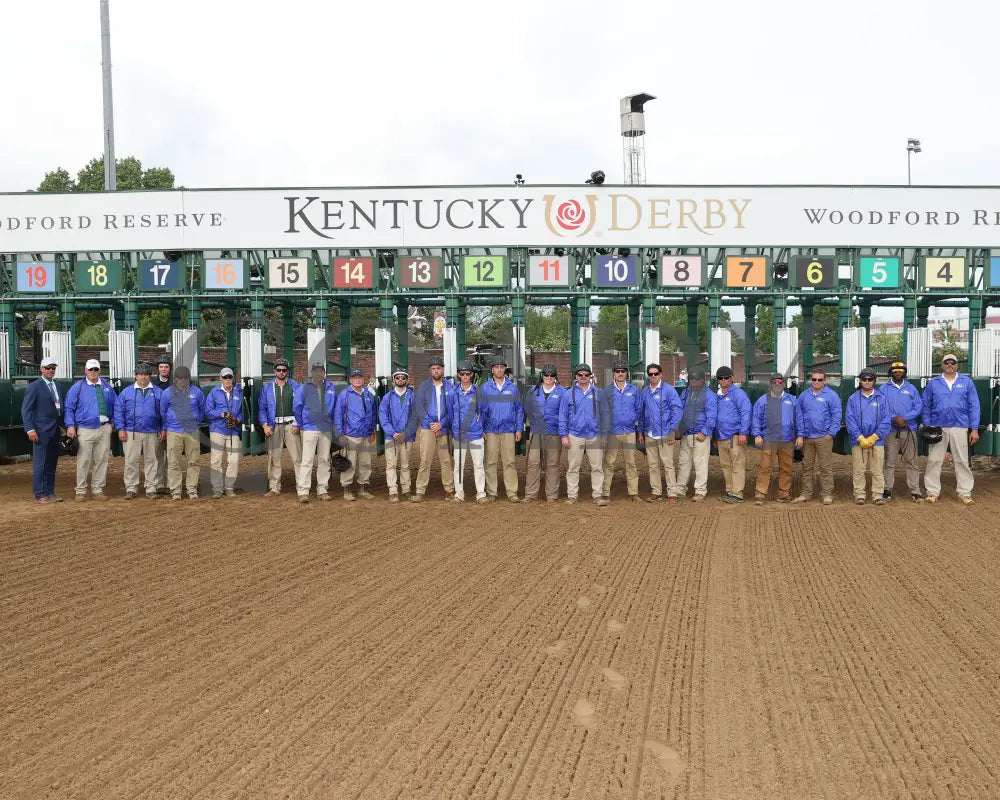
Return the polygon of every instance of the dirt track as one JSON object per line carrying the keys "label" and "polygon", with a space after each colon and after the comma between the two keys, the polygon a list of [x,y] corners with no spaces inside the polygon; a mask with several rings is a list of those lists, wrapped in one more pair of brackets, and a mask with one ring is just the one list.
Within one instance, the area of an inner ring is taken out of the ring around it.
{"label": "dirt track", "polygon": [[[954,500],[951,474],[942,501],[934,507],[895,502],[886,508],[849,505],[849,478],[839,475],[837,505],[734,507],[714,501],[673,506],[510,505],[343,503],[296,505],[292,496],[175,503],[120,500],[42,507],[30,503],[30,465],[0,467],[0,796],[7,798],[274,798],[696,798],[708,800],[838,798],[997,798],[1000,784],[1000,601],[997,596],[999,476],[977,472],[976,505],[965,509]],[[59,494],[72,497],[69,462],[60,465]],[[245,460],[246,487],[255,488],[259,459]],[[120,459],[112,466],[111,492],[121,496]]]}

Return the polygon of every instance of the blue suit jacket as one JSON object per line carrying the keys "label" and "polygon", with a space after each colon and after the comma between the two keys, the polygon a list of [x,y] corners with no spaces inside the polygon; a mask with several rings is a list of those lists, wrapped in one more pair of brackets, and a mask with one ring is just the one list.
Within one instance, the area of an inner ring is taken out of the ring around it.
{"label": "blue suit jacket", "polygon": [[[57,410],[51,393],[44,380],[38,379],[28,385],[22,405],[22,418],[25,432],[33,430],[38,434],[40,440],[45,440],[58,435],[58,429],[62,422],[62,414]],[[64,393],[60,391],[60,404],[66,403]]]}

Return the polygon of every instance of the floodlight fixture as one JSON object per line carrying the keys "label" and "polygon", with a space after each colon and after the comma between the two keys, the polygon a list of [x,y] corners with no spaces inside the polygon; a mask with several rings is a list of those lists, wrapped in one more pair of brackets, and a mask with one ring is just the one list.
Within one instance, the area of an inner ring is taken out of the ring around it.
{"label": "floodlight fixture", "polygon": [[522,174],[518,173],[515,175],[514,184],[516,186],[525,186],[525,180]]}
{"label": "floodlight fixture", "polygon": [[907,139],[907,166],[908,186],[912,185],[911,174],[911,157],[913,153],[918,153],[922,152],[921,144],[919,139],[911,137]]}
{"label": "floodlight fixture", "polygon": [[602,185],[605,181],[606,176],[603,170],[596,170],[591,173],[589,179],[584,183],[594,185]]}

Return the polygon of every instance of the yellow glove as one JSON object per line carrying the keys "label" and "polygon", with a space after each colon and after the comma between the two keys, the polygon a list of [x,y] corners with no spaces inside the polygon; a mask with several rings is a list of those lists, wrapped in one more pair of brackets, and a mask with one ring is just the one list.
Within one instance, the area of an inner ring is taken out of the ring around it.
{"label": "yellow glove", "polygon": [[859,435],[856,439],[857,443],[863,448],[867,447],[866,443],[867,439],[863,435]]}
{"label": "yellow glove", "polygon": [[875,446],[879,438],[877,433],[874,433],[867,438],[868,446],[870,448]]}

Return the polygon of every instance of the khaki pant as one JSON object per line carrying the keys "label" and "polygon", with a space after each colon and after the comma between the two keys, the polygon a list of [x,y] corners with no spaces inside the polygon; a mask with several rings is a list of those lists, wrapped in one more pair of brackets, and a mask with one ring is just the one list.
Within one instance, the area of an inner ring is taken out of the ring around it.
{"label": "khaki pant", "polygon": [[486,490],[489,497],[496,497],[498,492],[498,459],[503,468],[503,478],[505,491],[508,497],[516,497],[518,492],[518,477],[515,462],[515,433],[484,433]]}
{"label": "khaki pant", "polygon": [[76,427],[79,446],[76,464],[76,495],[86,495],[89,477],[93,494],[103,493],[106,482],[112,424],[105,423],[96,429]]}
{"label": "khaki pant", "polygon": [[917,437],[915,431],[905,430],[900,431],[892,430],[887,436],[885,443],[884,485],[886,490],[892,491],[895,483],[895,468],[900,459],[904,461],[907,487],[911,495],[920,494],[920,472],[916,462],[917,456]]}
{"label": "khaki pant", "polygon": [[271,436],[266,439],[268,455],[268,473],[269,491],[281,492],[282,466],[282,452],[287,448],[292,462],[293,472],[297,479],[297,473],[302,459],[302,444],[301,435],[296,428],[287,423],[275,424]]}
{"label": "khaki pant", "polygon": [[167,471],[168,466],[167,459],[167,443],[164,441],[160,441],[155,451],[156,465],[157,469],[156,474],[156,488],[158,492],[165,492],[168,490]]}
{"label": "khaki pant", "polygon": [[832,454],[833,439],[822,438],[804,438],[803,443],[803,459],[801,497],[812,498],[817,471],[820,482],[821,490],[821,497],[833,497],[834,488]]}
{"label": "khaki pant", "polygon": [[465,442],[454,442],[454,487],[456,499],[464,499],[463,473],[467,457],[472,462],[474,482],[477,500],[487,496],[484,462],[484,439]]}
{"label": "khaki pant", "polygon": [[541,474],[544,468],[546,497],[553,500],[558,497],[560,478],[560,463],[562,452],[561,440],[558,434],[533,434],[530,440],[528,448],[525,485],[525,497],[534,499],[538,497],[541,481]]}
{"label": "khaki pant", "polygon": [[569,499],[577,499],[579,488],[579,475],[583,460],[585,453],[590,464],[592,493],[595,500],[602,497],[604,480],[603,457],[604,437],[585,438],[569,435],[568,465],[566,474],[567,488],[567,495]]}
{"label": "khaki pant", "polygon": [[957,494],[961,497],[970,497],[974,486],[974,479],[969,460],[968,429],[956,427],[944,427],[941,441],[930,446],[925,467],[924,480],[927,495],[939,496],[941,491],[940,474],[946,452],[950,450],[955,471],[957,486]]}
{"label": "khaki pant", "polygon": [[738,497],[743,497],[746,480],[746,472],[745,468],[747,445],[737,445],[734,438],[717,441],[718,454],[725,481],[726,493]]}
{"label": "khaki pant", "polygon": [[855,499],[865,499],[866,489],[866,473],[870,473],[872,477],[871,484],[872,498],[882,498],[884,490],[884,447],[862,448],[856,445],[852,449],[853,475],[853,489]]}
{"label": "khaki pant", "polygon": [[680,441],[677,475],[677,482],[671,494],[682,496],[686,495],[688,483],[693,466],[695,476],[694,483],[694,492],[695,496],[705,497],[707,493],[708,469],[711,441],[707,435],[700,443],[694,435],[684,435]]}
{"label": "khaki pant", "polygon": [[313,465],[316,464],[316,487],[317,495],[327,494],[329,489],[329,483],[331,471],[331,455],[332,433],[328,431],[310,431],[304,430],[299,433],[302,438],[302,456],[297,475],[297,492],[299,496],[308,496],[311,488]]}
{"label": "khaki pant", "polygon": [[623,455],[626,483],[628,495],[633,497],[638,496],[638,474],[635,463],[636,447],[636,436],[633,432],[626,434],[612,434],[607,437],[604,461],[603,495],[609,498],[615,466],[620,451]]}
{"label": "khaki pant", "polygon": [[428,429],[419,428],[417,432],[416,443],[420,459],[415,485],[415,493],[423,496],[429,483],[431,464],[436,454],[439,463],[442,483],[446,493],[450,494],[454,492],[454,480],[452,462],[449,446],[449,438],[444,434],[437,436]]}
{"label": "khaki pant", "polygon": [[198,496],[200,469],[198,461],[200,454],[200,441],[198,432],[185,433],[175,432],[167,432],[168,487],[172,495],[178,495],[182,493],[184,474],[186,468],[186,483],[189,496],[194,497]]}
{"label": "khaki pant", "polygon": [[772,464],[776,462],[779,470],[778,485],[778,497],[782,499],[788,499],[790,494],[793,476],[794,451],[790,442],[787,448],[773,449],[761,449],[760,454],[760,462],[755,489],[755,499],[765,499],[770,486]]}
{"label": "khaki pant", "polygon": [[385,465],[386,479],[390,496],[396,495],[400,491],[404,494],[409,494],[411,486],[411,477],[409,463],[410,452],[413,443],[402,440],[398,441],[388,438],[385,442]]}
{"label": "khaki pant", "polygon": [[[211,448],[210,453],[210,477],[213,494],[217,495],[227,491],[233,491],[238,474],[239,462],[242,449],[242,441],[237,428],[237,432],[231,435],[214,432],[210,433]],[[223,472],[223,461],[225,455],[226,466]]]}
{"label": "khaki pant", "polygon": [[145,490],[148,495],[157,492],[158,464],[157,454],[160,449],[160,434],[128,431],[126,440],[123,444],[124,456],[123,476],[126,492],[137,493],[140,479],[144,471],[145,477]]}
{"label": "khaki pant", "polygon": [[647,435],[645,442],[647,463],[651,493],[655,497],[662,497],[663,485],[661,481],[661,466],[668,496],[676,482],[675,464],[676,441],[672,435],[664,438],[653,438]]}
{"label": "khaki pant", "polygon": [[373,443],[369,443],[367,437],[356,437],[346,436],[347,444],[343,454],[351,461],[351,468],[340,473],[340,484],[346,490],[351,486],[356,476],[358,485],[365,488],[370,481],[371,473],[371,462]]}

